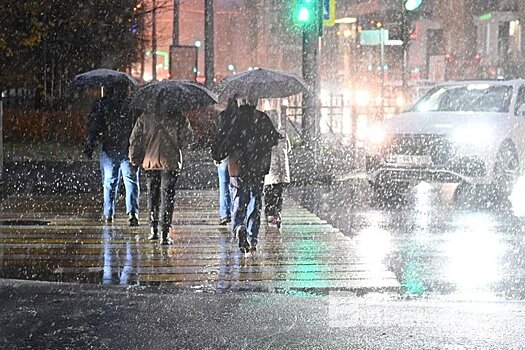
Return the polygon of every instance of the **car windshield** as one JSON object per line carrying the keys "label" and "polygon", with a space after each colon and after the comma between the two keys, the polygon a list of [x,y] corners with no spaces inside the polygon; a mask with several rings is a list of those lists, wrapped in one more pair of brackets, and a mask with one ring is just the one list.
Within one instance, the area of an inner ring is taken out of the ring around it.
{"label": "car windshield", "polygon": [[495,112],[504,113],[509,111],[509,107],[512,94],[512,86],[502,85],[475,84],[463,85],[441,86],[433,89],[425,96],[415,104],[411,111],[422,112],[437,112],[439,111],[456,112],[460,111],[465,112]]}

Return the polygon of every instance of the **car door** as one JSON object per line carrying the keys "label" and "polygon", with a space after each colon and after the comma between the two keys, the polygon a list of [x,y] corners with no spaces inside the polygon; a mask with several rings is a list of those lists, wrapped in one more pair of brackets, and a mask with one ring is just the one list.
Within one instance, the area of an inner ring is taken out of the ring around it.
{"label": "car door", "polygon": [[525,171],[525,84],[521,84],[518,88],[517,98],[512,110],[513,118],[515,121],[514,127],[512,133],[512,138],[516,146],[518,153],[520,161],[520,168],[522,175]]}

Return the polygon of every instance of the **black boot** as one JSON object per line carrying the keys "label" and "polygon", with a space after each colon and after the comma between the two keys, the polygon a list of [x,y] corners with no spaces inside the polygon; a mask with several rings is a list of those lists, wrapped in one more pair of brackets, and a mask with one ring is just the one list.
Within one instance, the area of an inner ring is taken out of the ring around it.
{"label": "black boot", "polygon": [[248,234],[247,229],[245,226],[241,225],[242,226],[237,227],[236,234],[238,240],[238,244],[240,249],[242,253],[246,253],[249,251],[250,245],[247,239]]}
{"label": "black boot", "polygon": [[158,240],[159,238],[158,231],[158,227],[156,226],[151,226],[150,229],[150,235],[148,236],[148,240]]}
{"label": "black boot", "polygon": [[133,212],[132,211],[129,215],[129,226],[131,227],[135,227],[139,226],[139,223],[137,214]]}
{"label": "black boot", "polygon": [[172,239],[168,237],[169,231],[169,227],[165,228],[163,226],[162,231],[162,237],[160,243],[162,245],[171,245],[173,244],[173,240]]}

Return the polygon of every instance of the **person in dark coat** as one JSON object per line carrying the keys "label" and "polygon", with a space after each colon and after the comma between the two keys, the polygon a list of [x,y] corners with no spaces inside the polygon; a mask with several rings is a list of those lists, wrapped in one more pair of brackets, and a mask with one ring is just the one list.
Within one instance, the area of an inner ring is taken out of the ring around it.
{"label": "person in dark coat", "polygon": [[240,250],[244,253],[251,251],[256,251],[258,242],[258,235],[260,223],[264,177],[269,172],[271,159],[271,150],[282,136],[277,132],[268,116],[264,113],[256,110],[257,101],[255,100],[241,106],[235,114],[231,121],[225,125],[222,135],[216,138],[216,142],[219,146],[214,150],[214,161],[220,161],[225,153],[228,157],[228,169],[230,176],[230,185],[232,201],[232,233],[237,237]]}
{"label": "person in dark coat", "polygon": [[138,119],[133,129],[130,140],[129,157],[133,165],[141,165],[145,171],[148,191],[148,207],[150,215],[150,240],[158,240],[159,225],[161,229],[161,245],[168,245],[173,243],[168,236],[171,227],[174,208],[175,187],[182,167],[182,150],[190,145],[193,134],[188,118],[180,112],[155,113],[151,112],[144,112]]}
{"label": "person in dark coat", "polygon": [[106,223],[112,223],[114,219],[117,191],[121,176],[123,179],[125,187],[126,212],[129,217],[129,226],[138,226],[139,202],[139,173],[138,167],[132,165],[128,157],[129,139],[135,120],[133,113],[128,106],[129,102],[130,88],[126,85],[117,85],[105,88],[105,96],[95,103],[89,117],[89,130],[83,153],[91,160],[97,141],[99,145],[100,164],[103,177],[104,200],[103,211]]}
{"label": "person in dark coat", "polygon": [[212,159],[223,159],[220,161],[214,161],[217,168],[219,184],[219,225],[225,225],[231,221],[231,209],[230,180],[230,176],[228,170],[228,162],[227,153],[221,142],[226,142],[227,140],[225,136],[229,129],[231,122],[238,111],[238,106],[236,97],[235,96],[228,99],[227,108],[220,112],[217,118],[217,132],[212,147]]}

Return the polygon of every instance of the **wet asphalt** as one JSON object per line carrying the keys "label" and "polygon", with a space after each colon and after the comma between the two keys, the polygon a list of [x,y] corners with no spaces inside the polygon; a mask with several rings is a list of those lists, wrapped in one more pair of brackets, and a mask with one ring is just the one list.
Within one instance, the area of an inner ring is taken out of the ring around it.
{"label": "wet asphalt", "polygon": [[5,349],[393,349],[419,350],[424,349],[523,349],[525,310],[523,303],[510,301],[466,302],[435,300],[396,300],[384,295],[370,294],[360,297],[350,294],[333,293],[327,296],[311,294],[251,293],[197,293],[186,290],[151,287],[125,287],[79,284],[0,280],[0,348]]}
{"label": "wet asphalt", "polygon": [[[186,225],[187,232],[178,235],[180,245],[168,250],[144,243],[146,231],[126,228],[125,218],[118,219],[116,225],[108,228],[101,223],[96,192],[83,206],[76,205],[77,195],[64,196],[53,194],[8,197],[2,204],[2,269],[4,279],[0,279],[0,349],[111,349],[115,348],[240,349],[522,349],[525,342],[523,327],[525,287],[523,214],[512,201],[492,202],[469,197],[454,199],[454,186],[433,186],[423,183],[411,189],[406,196],[390,199],[374,196],[363,181],[344,181],[335,183],[288,187],[283,233],[264,228],[263,236],[267,243],[255,256],[241,258],[229,233],[216,226],[215,199],[210,193],[181,201],[179,209],[192,205],[176,223]],[[45,255],[60,256],[65,251],[69,258],[46,260]],[[10,226],[9,220],[26,220],[21,227]]]}
{"label": "wet asphalt", "polygon": [[478,299],[497,298],[523,300],[525,296],[525,239],[523,213],[523,205],[517,196],[511,196],[511,200],[497,200],[456,192],[457,186],[453,184],[433,185],[422,183],[412,187],[405,195],[387,198],[373,194],[365,182],[347,181],[325,186],[314,186],[291,189],[291,195],[307,208],[339,229],[347,236],[360,242],[361,249],[370,257],[379,261],[395,274],[401,286],[399,292],[401,296],[415,296]]}

